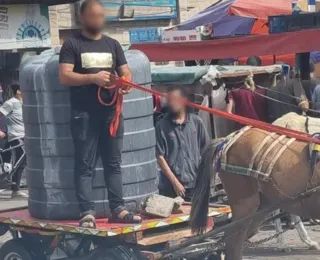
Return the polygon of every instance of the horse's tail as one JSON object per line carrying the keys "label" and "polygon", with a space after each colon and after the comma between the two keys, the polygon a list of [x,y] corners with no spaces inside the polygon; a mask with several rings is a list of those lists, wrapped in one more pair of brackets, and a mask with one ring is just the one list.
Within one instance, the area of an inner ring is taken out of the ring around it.
{"label": "horse's tail", "polygon": [[216,168],[215,166],[217,159],[219,149],[219,145],[226,140],[221,138],[214,140],[208,145],[203,153],[198,172],[195,189],[192,201],[192,206],[190,218],[190,222],[193,233],[202,233],[206,230],[207,224],[207,219],[209,203],[210,195],[210,190],[213,176],[216,174]]}

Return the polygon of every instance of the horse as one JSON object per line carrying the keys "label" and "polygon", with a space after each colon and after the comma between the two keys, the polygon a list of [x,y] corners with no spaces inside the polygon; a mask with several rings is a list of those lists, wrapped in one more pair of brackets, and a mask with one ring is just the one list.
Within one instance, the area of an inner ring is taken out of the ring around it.
{"label": "horse", "polygon": [[289,112],[291,113],[286,114],[275,121],[272,123],[275,125],[303,132],[305,133],[314,134],[320,133],[320,118],[311,117],[307,116],[300,115],[296,113],[292,112]]}
{"label": "horse", "polygon": [[310,170],[309,151],[309,144],[304,142],[256,128],[246,127],[231,136],[214,140],[208,145],[203,154],[199,167],[199,173],[197,177],[191,212],[190,222],[193,232],[201,233],[206,230],[206,218],[208,210],[210,191],[210,185],[217,172],[225,189],[232,212],[232,221],[237,221],[251,215],[256,214],[255,218],[247,221],[241,221],[232,229],[227,230],[224,237],[226,245],[226,260],[241,260],[244,242],[254,234],[260,225],[275,209],[280,208],[291,214],[307,218],[320,218],[320,207],[316,207],[320,202],[320,164],[316,164],[314,168]]}
{"label": "horse", "polygon": [[[291,112],[284,115],[272,123],[275,125],[311,134],[315,134],[320,133],[320,118],[316,118],[302,115],[292,112]],[[306,243],[310,249],[320,250],[320,247],[318,243],[310,238],[305,228],[303,223],[299,217],[291,214],[291,219],[293,223],[297,223],[295,226],[302,242]],[[285,243],[283,235],[278,236],[278,241],[285,251],[289,252],[291,250]],[[278,233],[282,232],[281,220],[277,219],[275,222],[276,232]],[[317,220],[309,220],[312,224],[317,222]],[[280,209],[275,212],[275,214],[280,213]]]}

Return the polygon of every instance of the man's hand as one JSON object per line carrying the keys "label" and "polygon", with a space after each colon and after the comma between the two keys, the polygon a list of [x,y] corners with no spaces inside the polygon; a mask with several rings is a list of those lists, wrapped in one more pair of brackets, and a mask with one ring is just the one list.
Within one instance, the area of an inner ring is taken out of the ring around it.
{"label": "man's hand", "polygon": [[0,139],[4,139],[6,136],[6,134],[4,132],[0,131]]}
{"label": "man's hand", "polygon": [[[131,87],[127,86],[120,88],[120,90],[119,90],[121,94],[125,95],[130,93],[131,91]],[[130,81],[126,78],[128,77],[123,76],[120,78],[126,81]]]}
{"label": "man's hand", "polygon": [[123,89],[121,87],[120,90],[119,90],[121,94],[125,95],[130,93],[131,92],[131,88],[127,88]]}
{"label": "man's hand", "polygon": [[173,184],[174,189],[177,195],[183,198],[185,197],[185,189],[183,185],[176,179]]}
{"label": "man's hand", "polygon": [[100,87],[105,87],[110,81],[110,73],[106,71],[101,71],[95,74],[93,74],[93,83],[99,86]]}
{"label": "man's hand", "polygon": [[309,102],[306,100],[304,100],[300,102],[299,105],[300,109],[304,112],[307,112],[309,109]]}

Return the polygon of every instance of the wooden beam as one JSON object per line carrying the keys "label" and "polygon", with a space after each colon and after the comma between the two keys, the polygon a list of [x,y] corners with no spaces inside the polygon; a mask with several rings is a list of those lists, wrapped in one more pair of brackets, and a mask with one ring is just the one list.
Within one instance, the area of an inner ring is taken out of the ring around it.
{"label": "wooden beam", "polygon": [[[187,226],[183,228],[169,230],[162,232],[157,232],[153,234],[143,234],[143,232],[136,236],[136,243],[143,246],[147,246],[165,243],[167,242],[174,241],[175,244],[179,244],[181,242],[186,238],[193,236],[191,229]],[[210,231],[213,227],[214,223],[213,222],[213,218],[209,217],[211,218],[208,218],[207,228],[206,232]]]}
{"label": "wooden beam", "polygon": [[164,243],[170,241],[171,240],[177,241],[182,240],[185,238],[193,236],[191,230],[187,228],[188,229],[176,230],[170,231],[160,234],[158,234],[146,236],[141,239],[137,241],[138,244],[143,246],[147,246]]}

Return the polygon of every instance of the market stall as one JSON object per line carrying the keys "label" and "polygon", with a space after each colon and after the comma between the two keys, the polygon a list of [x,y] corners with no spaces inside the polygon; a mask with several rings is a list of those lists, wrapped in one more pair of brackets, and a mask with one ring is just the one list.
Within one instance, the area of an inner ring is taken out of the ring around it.
{"label": "market stall", "polygon": [[[266,87],[270,87],[272,79],[270,76],[281,71],[281,66],[278,65],[258,67],[248,66],[202,66],[184,67],[166,68],[152,67],[152,89],[161,92],[165,92],[169,86],[176,85],[182,86],[186,88],[189,95],[189,99],[193,102],[221,110],[225,110],[227,90],[240,85],[249,74],[253,74],[256,83]],[[220,137],[225,136],[234,130],[234,124],[232,121],[201,111],[200,110],[199,115],[203,120],[211,137]],[[211,95],[211,99],[207,97]],[[199,111],[192,111],[197,113]]]}
{"label": "market stall", "polygon": [[193,42],[169,43],[156,43],[134,44],[130,46],[130,49],[140,50],[146,54],[150,61],[157,62],[193,60],[202,59],[221,59],[229,57],[242,57],[256,55],[258,56],[271,54],[276,55],[291,53],[301,53],[313,51],[318,51],[320,44],[320,29],[313,29],[311,30],[307,30],[267,35],[254,35],[248,36],[230,37],[212,40]]}

